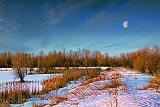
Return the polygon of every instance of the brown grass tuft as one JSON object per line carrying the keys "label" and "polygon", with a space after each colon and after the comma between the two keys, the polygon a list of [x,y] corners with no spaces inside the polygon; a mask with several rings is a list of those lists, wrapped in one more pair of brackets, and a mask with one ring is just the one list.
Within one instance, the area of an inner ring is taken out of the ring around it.
{"label": "brown grass tuft", "polygon": [[33,102],[32,105],[32,107],[44,107],[46,105],[42,104],[37,104]]}
{"label": "brown grass tuft", "polygon": [[160,91],[160,76],[158,76],[160,75],[156,76],[151,79],[146,87],[143,88],[145,89],[146,88],[150,88]]}
{"label": "brown grass tuft", "polygon": [[54,96],[50,96],[49,99],[52,101],[48,104],[52,106],[57,105],[57,104],[67,100],[67,97]]}
{"label": "brown grass tuft", "polygon": [[116,88],[123,85],[121,80],[119,79],[115,80],[111,80],[107,85],[108,88]]}

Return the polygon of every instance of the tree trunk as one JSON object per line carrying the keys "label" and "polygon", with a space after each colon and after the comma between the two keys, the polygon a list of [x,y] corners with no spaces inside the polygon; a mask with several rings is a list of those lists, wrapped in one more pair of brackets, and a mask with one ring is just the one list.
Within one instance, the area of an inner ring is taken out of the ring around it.
{"label": "tree trunk", "polygon": [[20,82],[25,82],[23,77],[20,77]]}

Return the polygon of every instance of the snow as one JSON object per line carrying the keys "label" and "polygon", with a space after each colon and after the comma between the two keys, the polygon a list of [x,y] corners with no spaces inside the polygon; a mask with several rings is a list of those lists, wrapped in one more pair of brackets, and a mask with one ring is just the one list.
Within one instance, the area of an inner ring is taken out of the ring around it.
{"label": "snow", "polygon": [[33,80],[39,81],[43,81],[41,80],[46,79],[51,76],[57,76],[62,74],[33,74],[31,75],[26,75],[24,79],[24,80],[29,81],[35,81]]}
{"label": "snow", "polygon": [[[0,82],[5,82],[18,81],[19,80],[15,73],[14,72],[13,68],[0,68]],[[31,75],[26,75],[24,79],[24,80],[28,81],[32,81],[35,80],[40,81],[48,77],[49,76],[51,75],[49,74],[35,74]],[[112,68],[110,67],[87,67],[88,69],[101,68],[102,70],[106,70],[108,68]],[[56,69],[65,69],[65,67],[56,67]],[[86,69],[86,67],[77,67],[80,69]],[[68,69],[73,69],[76,67],[71,67]],[[39,68],[34,68],[32,69],[36,70]]]}
{"label": "snow", "polygon": [[13,68],[0,68],[0,71],[13,71]]}
{"label": "snow", "polygon": [[[70,90],[70,93],[68,93],[65,95],[70,99],[54,106],[52,107],[70,107],[74,106],[83,107],[160,107],[160,93],[157,92],[153,90],[140,90],[140,88],[144,86],[150,79],[152,76],[147,75],[145,74],[141,74],[134,71],[123,69],[120,70],[116,70],[119,72],[123,75],[123,78],[121,78],[126,85],[128,86],[128,90],[124,91],[125,90],[119,90],[117,94],[109,94],[108,91],[103,91],[99,90],[99,91],[94,87],[98,87],[98,85],[107,83],[107,81],[106,80],[98,81],[93,82],[86,86],[77,86]],[[77,93],[79,93],[80,93],[84,95],[83,97],[79,97]],[[71,92],[73,93],[75,90],[76,94],[71,94]],[[93,91],[97,93],[95,94],[91,94]],[[89,94],[90,92],[90,96]]]}
{"label": "snow", "polygon": [[[82,80],[82,78],[76,81],[72,81],[68,83],[66,87],[61,88],[57,90],[54,90],[46,94],[44,94],[40,96],[37,95],[33,96],[24,103],[22,104],[13,104],[10,106],[15,107],[31,107],[32,103],[34,102],[37,104],[49,104],[45,107],[50,107],[52,106],[48,105],[52,102],[49,98],[49,96],[64,96],[68,98],[68,100],[62,102],[52,107],[69,107],[75,106],[82,107],[160,107],[160,93],[155,91],[156,90],[141,90],[142,87],[147,84],[147,83],[152,77],[152,76],[145,74],[138,73],[138,72],[123,68],[119,68],[121,69],[116,69],[109,71],[103,71],[101,74],[107,78],[100,80],[92,82],[86,85],[82,85],[83,78]],[[125,84],[128,86],[128,90],[120,90],[124,87],[119,87],[116,94],[110,93],[110,91],[115,91],[115,89],[99,90],[98,87],[102,86],[108,83],[112,72],[118,72],[122,74],[123,76],[124,77],[120,78],[123,82]],[[8,71],[0,71],[0,82],[5,82],[17,80],[14,75],[12,71],[7,70]],[[41,81],[51,75],[49,74],[36,74],[32,75],[27,75],[24,79],[30,81],[34,80]],[[104,70],[108,68],[109,67],[102,67],[100,68]],[[6,70],[5,67],[3,70]]]}
{"label": "snow", "polygon": [[[78,102],[78,107],[116,107],[116,100],[116,98],[118,102],[117,105],[118,105],[117,107],[160,107],[160,95],[156,92],[149,90],[145,91],[147,90],[139,90],[137,91],[129,94],[125,94],[125,93],[121,95],[116,96],[107,94],[108,93],[103,93],[100,95],[95,96],[91,96],[86,99],[82,99],[79,101]],[[53,107],[71,107],[71,103],[73,107],[74,103],[67,102],[65,103],[61,103]],[[75,103],[76,105],[76,102]]]}
{"label": "snow", "polygon": [[[26,75],[24,78],[24,80],[27,82],[20,84],[22,83],[17,83],[17,85],[22,85],[23,88],[27,87],[25,86],[29,87],[30,91],[32,91],[32,89],[42,90],[42,86],[41,82],[45,79],[46,79],[51,76],[54,76],[63,75],[59,73],[60,74],[38,74]],[[12,82],[19,81],[19,79],[15,74],[13,71],[8,71],[9,70],[5,71],[0,71],[0,83],[8,82]],[[6,89],[4,88],[2,88],[1,91]],[[4,85],[3,87],[5,87]]]}
{"label": "snow", "polygon": [[[109,68],[112,68],[110,67],[87,67],[89,69],[94,69],[99,68],[103,70],[105,70]],[[86,67],[78,67],[80,69],[86,69]]]}
{"label": "snow", "polygon": [[[99,68],[103,70],[105,70],[109,68],[112,68],[110,67],[69,67],[69,69],[78,69],[76,68],[81,69],[86,69],[86,68],[90,69],[94,69]],[[67,69],[64,67],[55,67],[55,69]]]}
{"label": "snow", "polygon": [[70,90],[77,84],[79,84],[82,80],[83,79],[79,79],[75,81],[70,81],[67,85],[66,87],[60,88],[58,90],[54,90],[46,94],[40,95],[41,96],[36,95],[38,96],[33,96],[29,99],[27,99],[27,101],[25,103],[21,104],[11,104],[12,107],[31,107],[31,106],[33,102],[37,104],[45,104],[49,103],[50,99],[49,100],[49,96],[62,96]]}
{"label": "snow", "polygon": [[129,90],[131,90],[135,89],[140,88],[146,84],[151,78],[152,76],[146,74],[142,74],[134,72],[132,72],[128,71],[125,75],[125,78],[123,78],[125,84],[128,86]]}
{"label": "snow", "polygon": [[[18,81],[19,79],[13,71],[12,71],[6,70],[8,71],[0,71],[0,82],[7,82]],[[26,81],[32,81],[37,80],[35,81],[40,81],[47,78],[52,75],[56,75],[54,76],[59,75],[61,74],[33,74],[31,75],[26,75],[24,79]]]}
{"label": "snow", "polygon": [[0,71],[0,82],[8,82],[15,81],[17,77],[16,78],[16,74],[15,76],[13,71]]}

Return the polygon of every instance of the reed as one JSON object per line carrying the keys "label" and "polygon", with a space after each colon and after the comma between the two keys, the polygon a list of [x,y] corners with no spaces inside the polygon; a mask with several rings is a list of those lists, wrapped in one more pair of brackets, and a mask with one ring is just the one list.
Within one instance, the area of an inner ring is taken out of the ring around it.
{"label": "reed", "polygon": [[147,86],[144,87],[144,89],[147,88],[156,89],[154,90],[160,91],[160,75],[157,75],[155,76],[148,82]]}
{"label": "reed", "polygon": [[43,85],[42,90],[45,94],[46,93],[52,90],[57,90],[55,89],[61,88],[65,86],[66,86],[69,81],[76,80],[84,76],[88,79],[100,74],[100,70],[96,69],[82,69],[84,70],[80,69],[82,70],[72,70],[66,71],[62,74],[64,75],[53,77],[55,76],[51,76],[51,77],[47,79],[42,82],[42,87]]}
{"label": "reed", "polygon": [[[16,81],[18,82],[12,82],[0,83],[0,104],[20,104],[26,101],[26,99],[30,98],[32,94],[33,95],[39,93],[40,89],[39,91],[39,87],[37,87],[37,83],[36,82],[38,81],[27,82],[23,83]],[[32,86],[34,87],[29,87]],[[35,91],[32,91],[33,90]]]}

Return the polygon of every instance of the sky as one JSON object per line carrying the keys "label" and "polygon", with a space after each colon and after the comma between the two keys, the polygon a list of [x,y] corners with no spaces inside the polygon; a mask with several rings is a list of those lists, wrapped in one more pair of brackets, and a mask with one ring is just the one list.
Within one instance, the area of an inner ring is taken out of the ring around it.
{"label": "sky", "polygon": [[[107,52],[111,55],[116,55],[125,52],[130,52],[142,47],[147,46],[152,47],[155,45],[160,45],[160,0],[0,0],[0,51],[20,51],[36,53],[40,51],[48,52],[53,50],[70,49],[74,50],[79,48],[83,48],[91,50],[98,50],[102,52]],[[123,27],[123,21],[128,21],[128,27],[126,28]]]}

